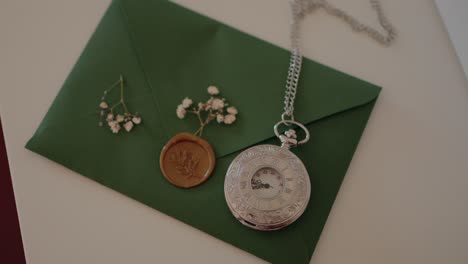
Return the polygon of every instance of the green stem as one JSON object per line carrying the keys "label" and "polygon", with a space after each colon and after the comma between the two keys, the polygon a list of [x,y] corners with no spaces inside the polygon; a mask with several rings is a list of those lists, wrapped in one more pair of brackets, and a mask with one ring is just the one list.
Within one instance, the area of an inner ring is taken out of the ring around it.
{"label": "green stem", "polygon": [[113,84],[107,89],[105,90],[107,94],[108,91],[109,92],[118,85],[121,81],[120,78],[118,81]]}

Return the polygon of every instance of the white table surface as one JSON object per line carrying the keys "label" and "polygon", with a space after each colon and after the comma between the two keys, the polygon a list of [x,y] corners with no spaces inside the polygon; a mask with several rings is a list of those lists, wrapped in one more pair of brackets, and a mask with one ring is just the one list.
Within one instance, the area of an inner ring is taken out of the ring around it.
{"label": "white table surface", "polygon": [[449,36],[453,43],[460,62],[464,70],[466,78],[468,78],[468,34],[466,28],[468,24],[468,17],[466,14],[468,11],[468,1],[464,0],[436,0],[435,2],[448,32]]}
{"label": "white table surface", "polygon": [[[304,54],[308,57],[384,87],[343,184],[312,259],[312,263],[386,263],[463,264],[468,262],[468,85],[443,25],[432,0],[383,0],[386,13],[399,31],[399,39],[391,48],[384,48],[365,37],[352,32],[343,23],[320,12],[306,18],[303,29]],[[113,191],[23,148],[36,129],[108,5],[110,0],[40,0],[0,0],[0,106],[27,260],[31,264],[118,263],[263,263],[259,259]],[[181,4],[283,47],[288,47],[288,5],[286,0],[176,0]],[[339,5],[367,22],[376,24],[375,15],[368,6],[367,0],[333,0]]]}

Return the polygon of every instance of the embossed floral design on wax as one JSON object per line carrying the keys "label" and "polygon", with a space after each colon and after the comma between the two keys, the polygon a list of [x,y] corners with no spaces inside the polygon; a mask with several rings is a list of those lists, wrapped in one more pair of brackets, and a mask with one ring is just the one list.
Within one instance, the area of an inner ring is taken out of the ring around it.
{"label": "embossed floral design on wax", "polygon": [[196,177],[196,173],[195,173],[198,165],[200,161],[200,159],[194,156],[192,152],[184,149],[176,149],[174,153],[173,152],[170,158],[173,163],[174,163],[177,170],[179,174],[180,174],[187,177]]}

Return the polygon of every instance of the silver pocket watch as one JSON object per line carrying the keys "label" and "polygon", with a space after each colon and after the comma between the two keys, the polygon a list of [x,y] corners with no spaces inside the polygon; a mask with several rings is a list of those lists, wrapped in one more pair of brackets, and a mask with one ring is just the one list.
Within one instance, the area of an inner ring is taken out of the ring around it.
{"label": "silver pocket watch", "polygon": [[[274,126],[275,133],[280,139],[283,145],[257,145],[242,152],[234,159],[229,168],[226,175],[224,189],[226,201],[233,215],[243,224],[254,229],[266,231],[280,229],[290,224],[299,218],[305,210],[309,201],[311,189],[309,175],[302,161],[293,153],[288,148],[305,143],[309,140],[309,131],[301,124],[291,120],[282,120]],[[306,138],[297,142],[295,131],[291,129],[280,135],[277,128],[282,124],[290,125],[294,124],[306,131]]]}

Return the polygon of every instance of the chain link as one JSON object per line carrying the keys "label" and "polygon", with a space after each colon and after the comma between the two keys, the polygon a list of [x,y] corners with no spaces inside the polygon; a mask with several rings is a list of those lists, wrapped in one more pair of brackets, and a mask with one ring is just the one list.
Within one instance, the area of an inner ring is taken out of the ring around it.
{"label": "chain link", "polygon": [[377,30],[360,22],[355,18],[344,11],[335,7],[326,0],[291,0],[290,4],[291,8],[292,18],[290,31],[291,53],[288,74],[286,84],[286,89],[284,103],[284,112],[282,115],[282,120],[294,120],[294,105],[302,64],[302,55],[300,49],[300,44],[299,25],[301,20],[309,13],[321,8],[323,8],[327,14],[334,16],[349,24],[354,31],[364,33],[379,43],[385,46],[390,46],[396,37],[396,32],[394,28],[388,20],[385,15],[379,0],[370,0],[370,4],[377,14],[379,23],[386,33],[385,35],[381,33]]}

